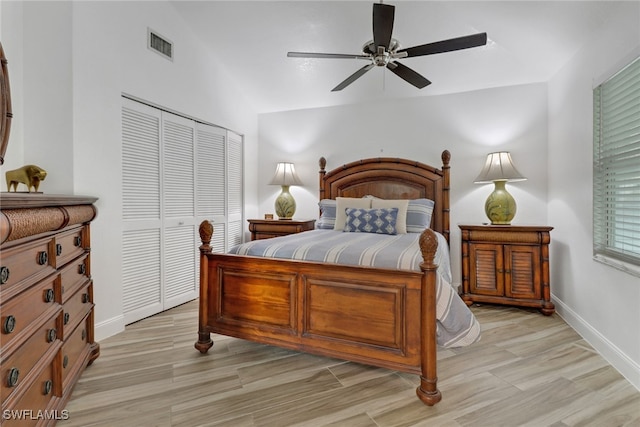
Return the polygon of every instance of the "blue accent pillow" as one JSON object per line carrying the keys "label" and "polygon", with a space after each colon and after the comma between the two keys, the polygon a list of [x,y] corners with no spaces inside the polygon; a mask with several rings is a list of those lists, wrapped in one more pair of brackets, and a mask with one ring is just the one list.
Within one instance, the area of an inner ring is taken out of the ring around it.
{"label": "blue accent pillow", "polygon": [[352,208],[346,208],[345,211],[347,218],[344,229],[345,232],[362,232],[393,235],[397,234],[396,224],[398,212],[398,208],[382,208],[374,209]]}
{"label": "blue accent pillow", "polygon": [[318,203],[320,210],[320,215],[319,219],[316,223],[316,229],[329,229],[333,230],[335,225],[336,217],[336,208],[337,204],[336,200],[328,199],[323,199]]}
{"label": "blue accent pillow", "polygon": [[434,201],[427,199],[414,199],[409,201],[407,210],[406,229],[408,233],[420,233],[425,229],[430,227],[434,205]]}

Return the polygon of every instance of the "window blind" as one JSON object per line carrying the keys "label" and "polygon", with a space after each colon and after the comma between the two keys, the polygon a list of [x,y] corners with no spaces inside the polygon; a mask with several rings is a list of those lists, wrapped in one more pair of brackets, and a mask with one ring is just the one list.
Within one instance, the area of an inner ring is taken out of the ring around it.
{"label": "window blind", "polygon": [[621,261],[640,266],[640,58],[637,58],[612,77],[595,88],[593,92],[594,118],[594,168],[593,172],[594,222],[594,255],[602,255]]}

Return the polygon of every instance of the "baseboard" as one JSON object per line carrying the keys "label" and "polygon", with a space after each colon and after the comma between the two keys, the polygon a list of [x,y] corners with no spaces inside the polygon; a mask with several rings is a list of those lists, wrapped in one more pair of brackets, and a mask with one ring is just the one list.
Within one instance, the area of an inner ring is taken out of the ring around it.
{"label": "baseboard", "polygon": [[557,314],[591,345],[594,349],[640,392],[640,365],[630,358],[610,341],[565,304],[561,301],[552,296],[552,299],[556,307]]}
{"label": "baseboard", "polygon": [[125,330],[124,316],[121,315],[95,324],[95,339],[98,343],[101,340],[112,336]]}

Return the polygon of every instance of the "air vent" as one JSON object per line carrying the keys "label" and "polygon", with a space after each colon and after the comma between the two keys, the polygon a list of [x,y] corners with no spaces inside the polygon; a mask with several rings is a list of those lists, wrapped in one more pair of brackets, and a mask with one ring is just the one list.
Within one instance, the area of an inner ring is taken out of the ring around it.
{"label": "air vent", "polygon": [[166,58],[173,61],[173,43],[153,30],[148,29],[148,48]]}

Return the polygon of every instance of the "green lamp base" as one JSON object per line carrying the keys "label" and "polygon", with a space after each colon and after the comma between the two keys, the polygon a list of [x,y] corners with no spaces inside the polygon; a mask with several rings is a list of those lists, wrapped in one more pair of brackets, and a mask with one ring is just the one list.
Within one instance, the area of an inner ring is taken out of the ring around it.
{"label": "green lamp base", "polygon": [[494,191],[490,194],[485,203],[485,213],[493,225],[510,225],[511,221],[514,217],[516,212],[516,204],[514,198],[506,191],[506,180],[496,180],[494,182],[495,186]]}
{"label": "green lamp base", "polygon": [[275,201],[275,211],[280,220],[291,220],[295,212],[296,208],[296,204],[295,200],[289,191],[289,186],[282,185],[282,192],[278,196]]}

